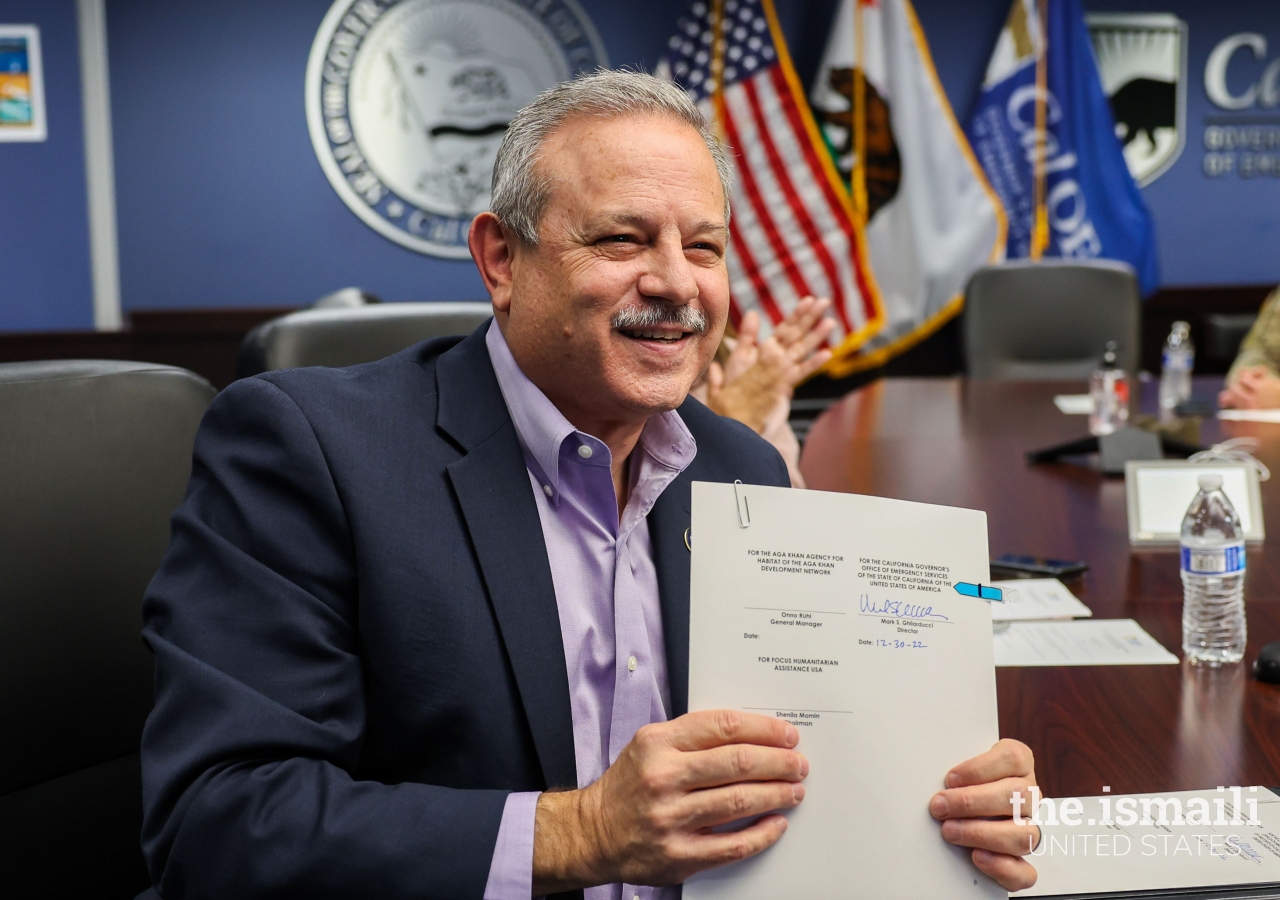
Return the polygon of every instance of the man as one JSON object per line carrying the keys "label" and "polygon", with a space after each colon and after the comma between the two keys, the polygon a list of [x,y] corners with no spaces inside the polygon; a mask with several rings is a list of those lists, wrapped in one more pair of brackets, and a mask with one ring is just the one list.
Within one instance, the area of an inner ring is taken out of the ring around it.
{"label": "man", "polygon": [[[602,73],[547,91],[514,119],[495,166],[493,208],[473,223],[470,249],[493,300],[495,320],[466,339],[429,342],[377,363],[348,369],[275,372],[236,383],[214,401],[198,436],[189,495],[174,517],[171,548],[145,599],[146,638],[156,654],[158,698],[144,735],[144,850],[162,897],[524,898],[558,892],[596,898],[674,897],[689,874],[756,854],[783,836],[786,810],[802,802],[807,765],[790,724],[730,710],[687,713],[690,482],[701,480],[787,484],[779,455],[750,431],[684,398],[715,352],[727,316],[727,162],[682,91],[644,74]],[[976,866],[1010,888],[1031,884],[1028,829],[1009,822],[1009,795],[1034,781],[1029,751],[1010,741],[952,771],[931,806],[946,839],[974,849]],[[761,818],[737,833],[712,834],[711,827],[753,815]]]}
{"label": "man", "polygon": [[1226,386],[1219,396],[1219,405],[1225,408],[1256,409],[1280,407],[1280,287],[1266,298],[1252,327],[1242,344],[1238,355],[1226,379]]}

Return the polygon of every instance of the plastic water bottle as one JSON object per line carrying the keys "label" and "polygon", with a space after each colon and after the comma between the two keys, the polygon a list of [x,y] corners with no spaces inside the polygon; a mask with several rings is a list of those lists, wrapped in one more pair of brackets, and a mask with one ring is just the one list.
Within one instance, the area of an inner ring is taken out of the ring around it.
{"label": "plastic water bottle", "polygon": [[1163,348],[1161,378],[1159,386],[1159,405],[1162,418],[1172,418],[1176,406],[1191,399],[1191,380],[1194,364],[1194,347],[1190,337],[1189,323],[1177,320],[1173,326]]}
{"label": "plastic water bottle", "polygon": [[1093,373],[1090,383],[1090,392],[1093,407],[1089,420],[1090,433],[1097,436],[1109,434],[1126,425],[1129,415],[1129,387],[1126,373],[1118,367],[1115,342],[1108,342],[1100,368]]}
{"label": "plastic water bottle", "polygon": [[1183,651],[1192,663],[1214,665],[1237,663],[1243,658],[1247,633],[1243,595],[1246,561],[1243,531],[1238,514],[1222,489],[1221,475],[1205,474],[1198,477],[1199,491],[1189,507],[1181,528],[1181,576],[1184,587],[1183,627]]}

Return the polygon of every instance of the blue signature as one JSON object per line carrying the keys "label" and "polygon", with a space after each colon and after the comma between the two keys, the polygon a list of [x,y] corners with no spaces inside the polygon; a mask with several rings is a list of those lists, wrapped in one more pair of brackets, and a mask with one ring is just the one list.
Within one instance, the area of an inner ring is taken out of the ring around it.
{"label": "blue signature", "polygon": [[949,622],[948,616],[933,612],[932,606],[924,606],[906,603],[894,600],[883,600],[878,604],[870,599],[867,594],[862,594],[860,598],[860,612],[909,619],[936,619]]}

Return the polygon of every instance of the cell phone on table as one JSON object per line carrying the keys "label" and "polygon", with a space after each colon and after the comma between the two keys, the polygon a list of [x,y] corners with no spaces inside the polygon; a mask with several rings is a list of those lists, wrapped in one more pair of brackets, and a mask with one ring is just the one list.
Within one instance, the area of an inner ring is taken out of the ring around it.
{"label": "cell phone on table", "polygon": [[991,560],[991,569],[1002,570],[1045,577],[1063,578],[1082,574],[1090,567],[1084,562],[1014,554],[1005,554]]}

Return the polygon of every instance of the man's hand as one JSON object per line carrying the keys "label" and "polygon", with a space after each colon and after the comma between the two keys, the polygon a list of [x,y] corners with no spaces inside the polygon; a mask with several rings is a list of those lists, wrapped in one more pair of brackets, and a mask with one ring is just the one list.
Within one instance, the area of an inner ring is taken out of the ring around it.
{"label": "man's hand", "polygon": [[1219,394],[1218,403],[1223,408],[1254,409],[1280,408],[1280,378],[1264,366],[1252,366],[1240,370],[1236,378]]}
{"label": "man's hand", "polygon": [[[700,871],[753,856],[776,842],[787,828],[786,818],[772,811],[794,808],[802,801],[809,762],[795,750],[799,737],[795,727],[781,720],[743,712],[720,710],[691,713],[671,721],[642,727],[598,781],[583,790],[543,793],[539,799],[535,821],[533,887],[534,896],[616,882],[649,885],[677,884]],[[713,827],[756,815],[762,817],[742,830],[718,834],[710,832]]]}
{"label": "man's hand", "polygon": [[[987,752],[953,768],[945,777],[946,789],[935,794],[930,803],[930,813],[942,822],[942,837],[952,844],[973,848],[972,858],[976,867],[1010,892],[1032,887],[1037,877],[1035,869],[1022,858],[1038,845],[1041,830],[1029,821],[1031,814],[1030,786],[1036,785],[1032,750],[1020,742],[1004,738]],[[1023,801],[1020,812],[1023,824],[1012,822],[1014,792],[1020,792]]]}

